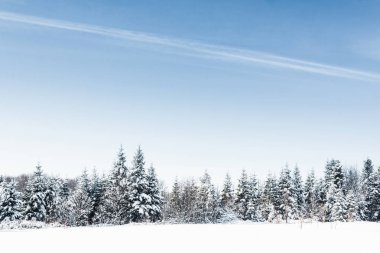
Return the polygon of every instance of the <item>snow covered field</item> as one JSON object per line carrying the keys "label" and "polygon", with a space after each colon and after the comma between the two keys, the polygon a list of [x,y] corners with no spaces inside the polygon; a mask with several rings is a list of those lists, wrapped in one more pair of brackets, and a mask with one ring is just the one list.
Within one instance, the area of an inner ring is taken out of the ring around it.
{"label": "snow covered field", "polygon": [[263,224],[253,223],[210,225],[131,225],[107,227],[67,228],[50,228],[34,230],[7,230],[0,231],[0,242],[1,252],[73,252],[189,252],[323,252],[372,252],[378,252],[380,235],[380,223],[355,222],[353,223],[321,223],[303,224],[302,229],[300,224]]}

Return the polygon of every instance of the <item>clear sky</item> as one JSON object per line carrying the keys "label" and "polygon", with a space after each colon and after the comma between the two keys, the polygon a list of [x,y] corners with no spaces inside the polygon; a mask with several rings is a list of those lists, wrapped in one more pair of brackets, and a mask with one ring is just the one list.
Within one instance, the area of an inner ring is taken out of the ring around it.
{"label": "clear sky", "polygon": [[28,0],[0,0],[0,174],[16,174],[32,171],[37,162],[41,163],[47,173],[65,176],[77,176],[84,168],[105,171],[110,169],[121,143],[126,148],[129,162],[138,145],[144,150],[148,164],[153,163],[160,177],[169,182],[175,177],[200,176],[206,168],[218,184],[228,170],[236,180],[242,168],[263,177],[269,172],[278,173],[287,162],[292,168],[296,163],[304,173],[313,168],[320,174],[328,158],[340,159],[345,165],[361,167],[364,159],[370,156],[375,162],[380,162],[380,1],[288,1],[284,0],[252,1],[145,1],[56,0],[52,1]]}

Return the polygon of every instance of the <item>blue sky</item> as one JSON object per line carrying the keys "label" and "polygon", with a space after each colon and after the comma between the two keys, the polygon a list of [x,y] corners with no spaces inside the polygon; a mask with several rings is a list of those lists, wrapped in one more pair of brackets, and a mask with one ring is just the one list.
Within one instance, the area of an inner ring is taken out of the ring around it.
{"label": "blue sky", "polygon": [[152,162],[163,179],[170,181],[176,176],[183,177],[200,175],[206,168],[219,183],[228,170],[235,179],[244,168],[263,177],[269,172],[277,173],[287,162],[291,167],[297,163],[304,173],[313,168],[319,174],[328,158],[340,159],[348,166],[360,166],[367,155],[376,162],[380,152],[379,111],[380,79],[380,3],[376,1],[114,1],[44,1],[0,0],[0,167],[3,174],[17,174],[30,171],[39,160],[48,173],[75,177],[83,168],[109,171],[120,143],[125,146],[130,160],[137,146],[141,145],[145,152],[148,164]]}

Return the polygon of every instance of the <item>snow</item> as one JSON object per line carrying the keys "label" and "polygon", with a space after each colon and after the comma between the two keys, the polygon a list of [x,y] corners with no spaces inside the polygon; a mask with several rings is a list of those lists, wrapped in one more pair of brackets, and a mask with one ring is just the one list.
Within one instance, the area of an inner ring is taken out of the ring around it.
{"label": "snow", "polygon": [[378,240],[380,233],[380,224],[365,222],[341,223],[309,223],[281,224],[251,223],[250,222],[234,224],[181,225],[161,225],[147,224],[101,227],[56,228],[33,229],[17,231],[13,230],[0,230],[0,243],[2,252],[93,252],[144,252],[260,252],[319,252],[359,252],[363,253],[370,252],[378,252]]}

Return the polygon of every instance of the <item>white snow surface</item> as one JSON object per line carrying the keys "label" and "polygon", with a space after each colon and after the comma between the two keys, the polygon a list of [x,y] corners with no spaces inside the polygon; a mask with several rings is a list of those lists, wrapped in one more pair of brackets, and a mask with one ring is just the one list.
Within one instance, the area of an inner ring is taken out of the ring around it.
{"label": "white snow surface", "polygon": [[21,230],[0,230],[0,238],[1,252],[37,252],[41,253],[48,252],[134,252],[218,252],[290,252],[294,253],[301,252],[346,252],[358,252],[362,253],[369,252],[379,252],[380,223],[358,222],[351,223],[303,223],[285,224],[249,223],[225,224],[190,225],[172,225],[136,224],[120,226],[96,227],[62,228],[64,227]]}

